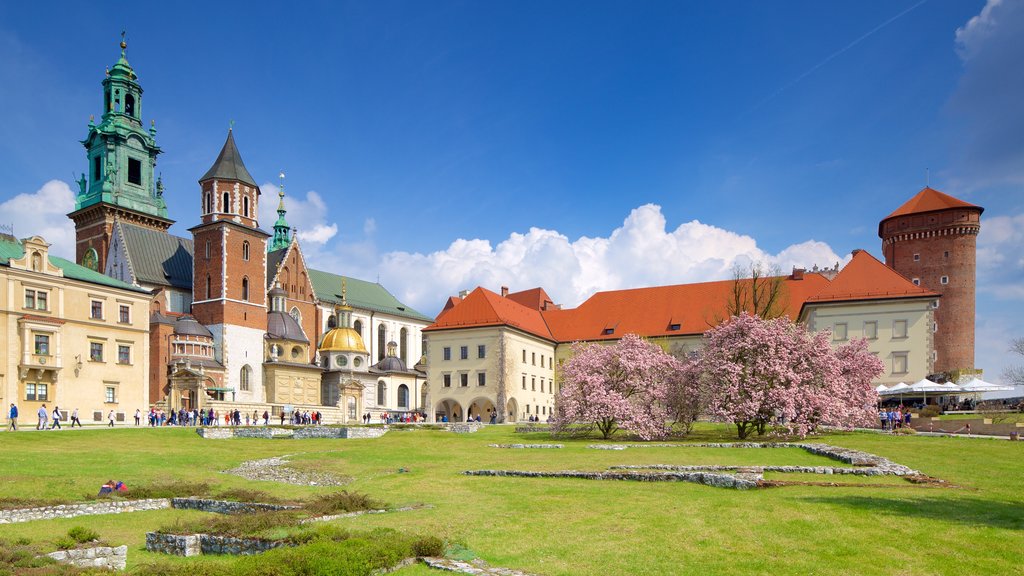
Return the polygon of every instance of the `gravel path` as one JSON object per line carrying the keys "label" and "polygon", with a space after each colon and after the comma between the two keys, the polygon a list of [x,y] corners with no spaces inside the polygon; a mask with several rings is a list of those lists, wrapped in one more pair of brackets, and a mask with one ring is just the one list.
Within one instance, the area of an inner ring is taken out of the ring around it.
{"label": "gravel path", "polygon": [[306,486],[340,486],[346,484],[345,480],[331,474],[312,471],[304,471],[293,468],[287,465],[288,455],[258,460],[247,461],[232,469],[223,472],[256,481],[269,481]]}

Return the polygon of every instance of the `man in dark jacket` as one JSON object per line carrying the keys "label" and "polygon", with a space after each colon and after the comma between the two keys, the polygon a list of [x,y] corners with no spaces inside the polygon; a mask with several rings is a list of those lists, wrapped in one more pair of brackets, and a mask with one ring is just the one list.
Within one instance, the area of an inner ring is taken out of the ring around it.
{"label": "man in dark jacket", "polygon": [[11,403],[9,413],[9,429],[16,431],[17,429],[18,407],[13,403]]}

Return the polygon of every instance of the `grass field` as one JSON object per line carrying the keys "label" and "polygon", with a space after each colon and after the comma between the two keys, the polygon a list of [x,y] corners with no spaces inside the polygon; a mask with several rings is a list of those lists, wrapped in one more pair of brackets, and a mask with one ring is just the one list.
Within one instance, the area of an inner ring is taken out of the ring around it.
{"label": "grass field", "polygon": [[[394,507],[422,503],[431,508],[337,520],[337,525],[359,530],[386,527],[412,533],[440,535],[492,564],[540,574],[1016,574],[1024,572],[1024,443],[968,438],[897,437],[865,433],[834,434],[814,440],[876,453],[951,483],[956,488],[935,488],[893,479],[828,478],[856,486],[787,486],[739,492],[685,483],[605,482],[567,479],[469,477],[459,474],[466,469],[602,470],[613,464],[771,464],[836,465],[833,461],[795,449],[638,448],[619,451],[587,449],[595,440],[556,440],[567,446],[559,450],[496,449],[488,443],[551,442],[546,433],[515,434],[510,426],[494,426],[465,436],[442,431],[394,431],[374,440],[204,440],[189,429],[137,429],[10,433],[0,436],[0,497],[81,501],[110,477],[135,486],[171,480],[205,481],[219,489],[260,489],[285,499],[305,499],[334,489],[249,481],[219,472],[245,461],[290,453],[292,464],[353,478],[345,489],[363,492]],[[50,543],[77,524],[95,529],[106,542],[129,545],[129,568],[156,558],[143,547],[145,532],[202,513],[177,509],[0,526],[0,538]],[[733,441],[729,428],[704,425],[692,440]],[[429,573],[429,569],[417,565],[396,572],[404,576]],[[768,479],[799,480],[798,475],[768,475]],[[219,559],[228,574],[232,559]]]}

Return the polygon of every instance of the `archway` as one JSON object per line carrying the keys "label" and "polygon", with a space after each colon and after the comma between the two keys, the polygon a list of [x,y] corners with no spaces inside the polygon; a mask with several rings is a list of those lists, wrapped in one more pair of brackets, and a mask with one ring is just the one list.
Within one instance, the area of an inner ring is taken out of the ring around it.
{"label": "archway", "polygon": [[440,422],[445,415],[449,422],[461,421],[464,416],[465,412],[457,401],[450,399],[443,399],[436,406],[434,412],[435,421]]}
{"label": "archway", "polygon": [[506,421],[509,422],[514,422],[518,421],[519,410],[517,401],[513,398],[509,398],[506,402],[506,414],[507,412]]}
{"label": "archway", "polygon": [[479,414],[481,422],[489,422],[491,413],[495,410],[495,405],[489,398],[483,397],[478,397],[471,402],[468,406],[466,416],[475,420]]}

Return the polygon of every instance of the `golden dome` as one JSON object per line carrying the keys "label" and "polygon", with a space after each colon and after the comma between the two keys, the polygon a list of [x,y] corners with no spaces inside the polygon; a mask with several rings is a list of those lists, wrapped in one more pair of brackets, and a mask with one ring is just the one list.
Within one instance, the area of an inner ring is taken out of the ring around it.
{"label": "golden dome", "polygon": [[354,329],[346,327],[336,327],[326,333],[318,349],[322,352],[354,352],[364,354],[368,353],[361,337]]}

